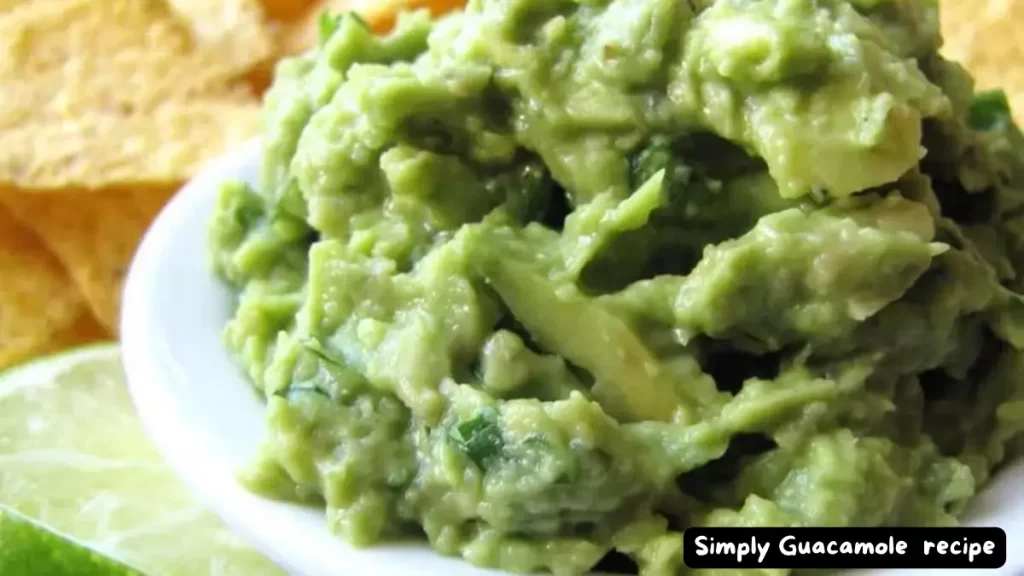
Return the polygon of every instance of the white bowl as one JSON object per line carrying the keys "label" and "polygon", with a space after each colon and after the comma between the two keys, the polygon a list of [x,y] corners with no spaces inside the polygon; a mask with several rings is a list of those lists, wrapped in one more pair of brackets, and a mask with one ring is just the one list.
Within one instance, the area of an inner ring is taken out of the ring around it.
{"label": "white bowl", "polygon": [[[210,271],[206,251],[207,226],[215,205],[219,184],[228,179],[244,178],[254,183],[260,159],[260,143],[253,141],[211,163],[170,202],[148,232],[136,256],[125,287],[122,328],[123,357],[130,391],[147,431],[174,469],[223,520],[292,574],[304,576],[420,575],[477,576],[501,573],[473,568],[462,560],[438,556],[425,545],[384,546],[366,550],[353,549],[327,531],[323,511],[264,499],[249,493],[236,482],[236,472],[251,460],[263,435],[263,404],[227,353],[220,335],[233,310],[233,295]],[[1003,527],[1010,543],[1007,565],[991,574],[1021,576],[1024,565],[1024,462],[1003,471],[972,505],[967,524]],[[896,571],[860,571],[857,575],[883,576]]]}

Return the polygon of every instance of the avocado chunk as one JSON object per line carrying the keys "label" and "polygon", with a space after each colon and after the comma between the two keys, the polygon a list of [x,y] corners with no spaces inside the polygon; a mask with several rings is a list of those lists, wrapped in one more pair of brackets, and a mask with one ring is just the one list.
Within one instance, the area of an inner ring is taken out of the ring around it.
{"label": "avocado chunk", "polygon": [[478,242],[471,259],[476,269],[496,291],[514,316],[518,319],[540,345],[589,372],[596,380],[592,391],[604,408],[615,417],[627,421],[657,420],[670,422],[680,406],[672,383],[663,372],[659,361],[626,322],[568,284],[563,285],[537,274],[528,265],[502,258],[501,246]]}

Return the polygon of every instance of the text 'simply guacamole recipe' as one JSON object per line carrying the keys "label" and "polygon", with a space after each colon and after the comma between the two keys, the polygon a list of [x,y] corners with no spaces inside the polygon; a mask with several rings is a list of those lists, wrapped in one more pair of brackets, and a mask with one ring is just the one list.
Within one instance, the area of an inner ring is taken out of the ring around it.
{"label": "text 'simply guacamole recipe'", "polygon": [[948,528],[926,529],[900,528],[887,529],[881,528],[787,529],[781,528],[689,529],[684,536],[685,564],[692,568],[814,568],[821,569],[844,568],[999,568],[1006,562],[1006,534],[1000,528]]}

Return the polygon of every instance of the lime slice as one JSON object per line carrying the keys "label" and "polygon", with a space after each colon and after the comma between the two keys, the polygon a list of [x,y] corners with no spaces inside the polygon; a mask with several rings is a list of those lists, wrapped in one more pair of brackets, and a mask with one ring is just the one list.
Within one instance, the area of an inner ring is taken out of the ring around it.
{"label": "lime slice", "polygon": [[136,415],[124,382],[118,346],[105,345],[82,349],[35,362],[0,375],[0,502],[35,520],[153,576],[241,576],[284,575],[283,571],[251,548],[194,499],[189,490],[174,476],[148,439]]}
{"label": "lime slice", "polygon": [[138,571],[83,546],[0,505],[0,574],[7,576],[27,576],[39,574],[50,576],[141,576]]}

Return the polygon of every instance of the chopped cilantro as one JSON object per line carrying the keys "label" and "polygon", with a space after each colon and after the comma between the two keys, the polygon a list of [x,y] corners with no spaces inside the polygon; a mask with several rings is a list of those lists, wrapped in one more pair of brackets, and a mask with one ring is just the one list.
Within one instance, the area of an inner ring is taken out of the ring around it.
{"label": "chopped cilantro", "polygon": [[1000,130],[1006,129],[1012,122],[1011,110],[1005,92],[1001,90],[991,90],[977,93],[968,110],[967,123],[972,129],[981,131]]}
{"label": "chopped cilantro", "polygon": [[366,29],[370,29],[370,25],[359,13],[352,11],[347,11],[333,14],[325,10],[321,13],[318,24],[319,41],[321,45],[325,44],[339,29],[344,18],[349,17]]}
{"label": "chopped cilantro", "polygon": [[503,446],[503,441],[496,414],[491,408],[480,411],[470,419],[459,422],[450,431],[450,437],[458,449],[477,465],[480,469],[484,470],[491,459],[499,454]]}
{"label": "chopped cilantro", "polygon": [[319,41],[321,45],[325,44],[330,37],[337,31],[340,26],[343,14],[332,14],[327,11],[325,11],[320,14],[318,25]]}

